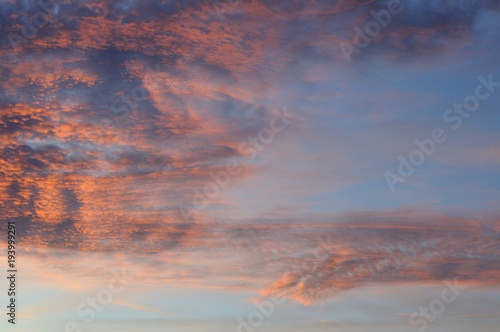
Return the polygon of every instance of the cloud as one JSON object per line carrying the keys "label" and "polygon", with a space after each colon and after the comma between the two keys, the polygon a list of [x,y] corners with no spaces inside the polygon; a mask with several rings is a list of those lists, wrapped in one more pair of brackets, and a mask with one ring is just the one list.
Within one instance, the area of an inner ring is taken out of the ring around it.
{"label": "cloud", "polygon": [[295,267],[285,272],[281,278],[262,292],[266,296],[284,296],[305,303],[310,303],[329,298],[347,290],[368,285],[437,281],[458,279],[465,282],[480,282],[484,284],[498,284],[495,275],[499,273],[498,241],[500,234],[494,227],[498,227],[498,219],[482,222],[460,218],[448,217],[402,215],[394,212],[386,214],[369,213],[350,216],[344,221],[333,225],[333,230],[323,230],[323,238],[319,238],[318,255],[294,260]]}
{"label": "cloud", "polygon": [[[88,255],[102,255],[114,261],[107,269],[124,268],[130,281],[142,278],[142,271],[146,271],[151,282],[168,282],[184,287],[212,287],[235,291],[243,290],[264,296],[280,296],[308,304],[324,301],[349,290],[362,287],[434,282],[457,279],[461,282],[484,285],[498,285],[499,259],[498,255],[500,232],[499,218],[475,219],[406,209],[381,212],[352,213],[341,215],[308,215],[301,213],[273,214],[238,225],[224,224],[168,224],[122,216],[114,220],[102,219],[98,228],[91,222],[75,222],[70,218],[54,224],[42,224],[33,220],[18,220],[19,227],[23,230],[22,241],[30,251],[30,258],[40,264],[49,264],[55,270],[63,269],[72,273],[93,275],[97,271],[82,265],[77,257]],[[70,192],[66,194],[65,199],[66,213],[85,212]],[[44,263],[38,260],[36,252],[53,251],[51,260]]]}

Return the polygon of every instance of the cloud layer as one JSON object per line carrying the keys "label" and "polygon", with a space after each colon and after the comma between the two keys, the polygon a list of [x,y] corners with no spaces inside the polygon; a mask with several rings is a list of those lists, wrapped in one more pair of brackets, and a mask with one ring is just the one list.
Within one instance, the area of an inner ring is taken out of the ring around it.
{"label": "cloud layer", "polygon": [[[316,303],[351,289],[374,284],[419,283],[452,279],[498,286],[499,261],[498,176],[498,150],[492,143],[499,138],[493,99],[472,119],[462,135],[463,145],[446,147],[422,172],[427,182],[414,181],[411,193],[388,197],[381,175],[405,145],[441,123],[434,110],[444,109],[456,100],[456,95],[474,87],[477,75],[496,71],[499,1],[404,1],[404,10],[348,65],[338,44],[353,41],[355,30],[373,19],[371,12],[386,9],[389,1],[213,1],[60,1],[57,10],[46,10],[34,1],[0,1],[0,221],[17,220],[20,238],[36,269],[45,264],[77,274],[88,269],[87,255],[105,252],[125,265],[133,276],[136,264],[142,265],[152,281],[203,285],[228,290],[245,290],[266,296],[282,294],[303,303]],[[178,208],[192,204],[195,192],[213,180],[212,175],[225,170],[228,162],[240,161],[242,171],[231,179],[231,186],[187,223]],[[240,144],[256,136],[285,105],[296,118],[252,162],[241,153]],[[46,24],[30,32],[26,17],[32,23],[40,11],[49,11]],[[485,217],[476,205],[466,220],[461,211],[480,202],[496,213]],[[424,214],[414,209],[398,210],[409,205],[430,207]],[[313,254],[320,249],[320,260]]]}

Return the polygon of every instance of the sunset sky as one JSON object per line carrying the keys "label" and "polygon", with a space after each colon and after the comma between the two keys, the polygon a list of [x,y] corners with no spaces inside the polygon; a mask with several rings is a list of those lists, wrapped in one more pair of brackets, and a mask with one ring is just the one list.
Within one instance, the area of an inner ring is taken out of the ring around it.
{"label": "sunset sky", "polygon": [[[2,269],[7,273],[7,222],[16,221],[18,285],[16,326],[7,323],[7,279],[0,281],[1,331],[44,332],[129,331],[169,332],[494,332],[500,322],[500,2],[495,0],[269,0],[57,0],[0,0],[0,202]],[[93,310],[88,298],[99,299]]]}

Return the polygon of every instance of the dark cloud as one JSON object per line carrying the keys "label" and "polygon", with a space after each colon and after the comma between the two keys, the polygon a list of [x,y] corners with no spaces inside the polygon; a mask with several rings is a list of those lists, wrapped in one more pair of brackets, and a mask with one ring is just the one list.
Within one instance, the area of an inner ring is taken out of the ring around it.
{"label": "dark cloud", "polygon": [[[400,2],[404,5],[404,10],[394,18],[405,25],[424,28],[427,27],[444,26],[453,28],[463,26],[469,28],[474,22],[477,15],[483,10],[491,10],[499,7],[498,1],[492,0],[478,0],[474,1],[466,0],[410,0]],[[388,1],[384,1],[382,6],[387,6]]]}
{"label": "dark cloud", "polygon": [[[21,132],[30,130],[41,123],[41,120],[34,118],[30,115],[22,116],[12,115],[14,116],[6,115],[2,115],[0,125],[0,134],[13,134],[17,132]],[[8,110],[4,109],[4,112]]]}
{"label": "dark cloud", "polygon": [[290,0],[292,1],[280,0],[275,1],[269,0],[262,0],[266,7],[274,13],[285,13],[289,14],[302,12],[307,6],[307,2],[300,0]]}

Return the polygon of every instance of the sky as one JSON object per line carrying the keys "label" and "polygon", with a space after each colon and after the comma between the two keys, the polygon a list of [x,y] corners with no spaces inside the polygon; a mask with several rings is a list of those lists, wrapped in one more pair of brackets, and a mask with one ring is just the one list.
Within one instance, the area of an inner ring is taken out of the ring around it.
{"label": "sky", "polygon": [[0,330],[30,332],[138,331],[207,332],[349,332],[498,331],[500,291],[500,117],[500,2],[495,0],[106,0],[100,1],[0,0],[0,215],[5,235],[0,240],[4,272],[7,276],[7,223],[16,224],[16,324],[8,323],[8,278],[0,282],[2,311]]}

